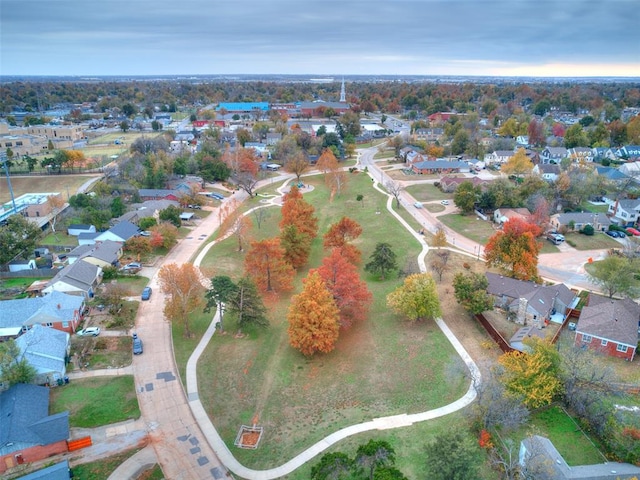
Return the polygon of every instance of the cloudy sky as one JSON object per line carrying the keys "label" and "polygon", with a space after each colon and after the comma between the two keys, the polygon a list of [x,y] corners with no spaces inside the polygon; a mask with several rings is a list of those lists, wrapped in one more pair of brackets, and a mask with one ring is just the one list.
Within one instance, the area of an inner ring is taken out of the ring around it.
{"label": "cloudy sky", "polygon": [[0,0],[0,75],[10,75],[303,74],[334,75],[362,74],[437,75],[640,76],[640,5],[638,0],[191,0]]}

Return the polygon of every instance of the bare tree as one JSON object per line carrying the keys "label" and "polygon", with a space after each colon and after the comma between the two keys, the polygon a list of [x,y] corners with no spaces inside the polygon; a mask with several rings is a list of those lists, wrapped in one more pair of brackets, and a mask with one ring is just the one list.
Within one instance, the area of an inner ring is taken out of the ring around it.
{"label": "bare tree", "polygon": [[65,206],[65,202],[61,194],[56,195],[51,195],[47,198],[51,209],[50,213],[51,217],[50,221],[51,229],[54,234],[57,233],[55,229],[58,217],[63,210]]}
{"label": "bare tree", "polygon": [[432,262],[431,267],[433,271],[437,273],[440,281],[442,281],[442,276],[447,266],[448,261],[450,257],[450,250],[437,250],[435,257]]}
{"label": "bare tree", "polygon": [[253,210],[253,215],[258,229],[260,229],[262,224],[270,215],[270,213],[267,208],[257,208]]}
{"label": "bare tree", "polygon": [[404,190],[404,186],[398,182],[391,180],[387,180],[385,183],[385,187],[390,194],[395,198],[397,208],[400,208],[400,193]]}
{"label": "bare tree", "polygon": [[247,193],[250,197],[254,197],[254,191],[258,182],[258,180],[254,174],[250,172],[241,172],[234,176],[236,182],[239,187]]}

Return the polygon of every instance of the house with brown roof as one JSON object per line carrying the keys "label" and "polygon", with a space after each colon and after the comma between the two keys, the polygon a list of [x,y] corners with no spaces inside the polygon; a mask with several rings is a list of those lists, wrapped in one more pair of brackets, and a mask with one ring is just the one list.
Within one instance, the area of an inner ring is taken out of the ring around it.
{"label": "house with brown roof", "polygon": [[629,361],[633,360],[638,345],[640,325],[640,305],[628,298],[621,300],[592,295],[590,295],[588,305],[582,308],[576,327],[574,344],[578,346],[584,346],[613,357],[622,358]]}
{"label": "house with brown roof", "polygon": [[446,193],[450,193],[454,192],[461,183],[466,182],[471,182],[474,186],[478,186],[482,188],[487,186],[490,182],[489,180],[485,180],[481,179],[476,176],[470,178],[459,176],[461,177],[444,176],[440,181],[440,187],[442,191]]}
{"label": "house with brown roof", "polygon": [[499,208],[494,211],[493,217],[493,221],[501,226],[509,220],[516,218],[528,223],[531,221],[531,214],[527,208],[521,207],[523,208]]}
{"label": "house with brown roof", "polygon": [[547,323],[552,322],[562,324],[569,309],[577,304],[578,298],[565,284],[547,285],[541,285],[534,282],[519,280],[489,272],[486,272],[486,277],[489,283],[487,293],[493,296],[495,306],[505,309],[515,318],[515,322],[524,325],[531,325],[541,328]]}
{"label": "house with brown roof", "polygon": [[611,224],[611,220],[606,216],[607,215],[587,212],[570,212],[566,213],[555,214],[550,217],[550,226],[557,231],[580,231],[587,225],[591,225],[595,231],[606,231]]}

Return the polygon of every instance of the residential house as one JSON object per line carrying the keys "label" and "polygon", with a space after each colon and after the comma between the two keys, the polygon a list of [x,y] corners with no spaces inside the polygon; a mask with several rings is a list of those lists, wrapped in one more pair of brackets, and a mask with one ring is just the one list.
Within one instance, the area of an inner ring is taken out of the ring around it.
{"label": "residential house", "polygon": [[144,201],[149,200],[169,200],[178,201],[182,195],[179,191],[172,189],[139,189],[138,192],[140,199]]}
{"label": "residential house", "polygon": [[124,243],[129,239],[139,234],[139,229],[137,225],[127,221],[122,221],[96,237],[95,242],[103,242],[107,240]]}
{"label": "residential house", "polygon": [[527,208],[499,208],[494,211],[493,217],[493,221],[499,225],[502,226],[509,220],[516,218],[528,223],[530,222],[531,218],[531,214]]}
{"label": "residential house", "polygon": [[510,158],[514,156],[514,150],[497,150],[493,152],[486,154],[484,158],[484,161],[487,166],[498,166],[504,164],[509,161]]}
{"label": "residential house", "polygon": [[71,478],[69,462],[66,458],[65,460],[20,477],[15,480],[68,480]]}
{"label": "residential house", "polygon": [[593,162],[594,156],[592,148],[586,147],[574,147],[567,150],[567,156],[572,159],[574,163],[587,163]]}
{"label": "residential house", "polygon": [[440,181],[440,187],[442,191],[446,193],[450,193],[454,192],[461,183],[466,182],[471,182],[474,186],[478,186],[482,188],[486,187],[490,182],[490,180],[485,180],[481,179],[476,176],[470,178],[466,177],[458,177],[444,176]]}
{"label": "residential house", "polygon": [[552,163],[559,164],[563,158],[567,158],[568,152],[566,148],[562,147],[545,147],[540,155],[540,163]]}
{"label": "residential house", "polygon": [[51,384],[58,381],[62,381],[66,375],[66,361],[70,352],[70,334],[56,329],[45,327],[36,323],[33,327],[17,338],[15,342],[20,349],[22,358],[26,359],[29,364],[35,368],[36,372],[35,384]]}
{"label": "residential house", "polygon": [[74,295],[79,295],[88,298],[93,298],[97,285],[101,282],[102,276],[102,268],[82,260],[78,261],[65,267],[52,278],[42,293],[48,294],[54,291],[58,291]]}
{"label": "residential house", "polygon": [[598,464],[580,465],[569,466],[560,453],[548,438],[536,435],[521,440],[519,455],[519,463],[527,473],[523,478],[542,478],[550,480],[632,480],[640,477],[640,467],[628,463],[608,462]]}
{"label": "residential house", "polygon": [[593,295],[589,295],[588,305],[583,307],[577,323],[574,343],[578,346],[585,346],[589,348],[614,357],[623,358],[629,361],[633,360],[638,345],[640,321],[640,306],[632,300],[627,298],[620,300]]}
{"label": "residential house", "polygon": [[640,160],[640,145],[625,145],[615,151],[616,156],[620,159],[633,161]]}
{"label": "residential house", "polygon": [[640,209],[640,200],[623,199],[614,202],[609,205],[607,214],[610,216],[611,222],[624,227],[631,227],[637,222]]}
{"label": "residential house", "polygon": [[414,134],[416,139],[425,141],[430,142],[435,142],[440,140],[444,135],[444,128],[420,128],[415,130]]}
{"label": "residential house", "polygon": [[516,137],[516,144],[518,147],[522,147],[527,148],[529,145],[529,136],[525,135],[520,135]]}
{"label": "residential house", "polygon": [[73,224],[68,226],[68,236],[77,236],[83,233],[95,233],[97,228],[93,225],[81,224]]}
{"label": "residential house", "polygon": [[560,167],[556,164],[545,163],[541,163],[534,166],[532,172],[542,177],[545,181],[550,182],[555,182],[560,174]]}
{"label": "residential house", "polygon": [[459,173],[469,173],[469,167],[467,162],[443,160],[436,160],[432,161],[426,160],[428,161],[421,161],[412,163],[411,168],[416,174],[436,174]]}
{"label": "residential house", "polygon": [[263,158],[267,156],[268,154],[267,148],[267,144],[266,143],[258,142],[246,142],[244,148],[249,149],[253,149],[256,155]]}
{"label": "residential house", "polygon": [[14,338],[36,325],[51,328],[68,333],[74,333],[81,322],[85,306],[85,300],[82,296],[72,295],[57,291],[53,291],[48,295],[44,296],[0,301],[0,309],[2,313],[0,317],[0,340],[8,338]]}
{"label": "residential house", "polygon": [[550,226],[557,231],[580,231],[587,225],[591,225],[595,231],[605,232],[611,224],[611,220],[605,215],[596,213],[584,212],[569,212],[565,213],[555,214],[550,217]]}
{"label": "residential house", "polygon": [[623,164],[619,167],[620,172],[630,177],[636,178],[640,177],[640,161],[630,161]]}
{"label": "residential house", "polygon": [[605,159],[612,161],[616,161],[617,159],[615,153],[611,148],[605,147],[593,147],[592,150],[592,156],[594,161],[600,162]]}
{"label": "residential house", "polygon": [[119,260],[123,253],[123,243],[107,240],[102,242],[91,245],[82,245],[77,247],[67,254],[70,265],[81,259],[87,262],[103,268],[111,266],[118,266]]}
{"label": "residential house", "polygon": [[537,284],[534,282],[518,280],[493,273],[487,272],[486,276],[489,283],[487,293],[493,296],[495,305],[508,311],[515,317],[515,322],[524,325],[532,325],[542,329],[548,322],[563,323],[568,310],[577,304],[577,297],[570,289],[563,284],[558,284],[550,286]]}
{"label": "residential house", "polygon": [[69,437],[69,411],[63,412],[49,416],[49,388],[28,384],[17,384],[0,394],[0,475],[18,465],[45,459],[54,455],[64,453],[68,450],[67,441]]}
{"label": "residential house", "polygon": [[468,115],[465,113],[449,112],[437,112],[428,116],[428,121],[432,123],[443,123],[449,121],[453,117],[458,117]]}
{"label": "residential house", "polygon": [[617,183],[622,183],[628,181],[629,177],[616,168],[612,167],[607,167],[599,166],[594,169],[594,173],[598,175],[602,176],[608,180]]}
{"label": "residential house", "polygon": [[96,243],[96,239],[100,236],[102,232],[83,232],[85,233],[80,233],[78,236],[78,244],[81,245],[93,245]]}
{"label": "residential house", "polygon": [[268,146],[272,146],[277,144],[282,138],[282,133],[270,132],[266,134],[266,139],[265,141]]}
{"label": "residential house", "polygon": [[136,209],[124,214],[117,219],[118,223],[125,221],[137,224],[143,218],[147,218],[152,217],[159,221],[159,212],[171,206],[179,207],[179,202],[172,200],[148,200],[141,203],[131,205]]}

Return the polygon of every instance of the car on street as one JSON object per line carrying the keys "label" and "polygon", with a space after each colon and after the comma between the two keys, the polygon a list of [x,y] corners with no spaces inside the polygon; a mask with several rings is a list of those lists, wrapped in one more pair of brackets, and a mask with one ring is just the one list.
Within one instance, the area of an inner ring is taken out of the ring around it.
{"label": "car on street", "polygon": [[634,228],[630,227],[629,227],[625,229],[627,232],[634,236],[640,236],[640,231]]}
{"label": "car on street", "polygon": [[449,201],[447,200],[442,200],[440,203],[445,206],[448,206],[449,205]]}
{"label": "car on street", "polygon": [[101,330],[99,327],[87,327],[87,328],[79,330],[75,333],[79,336],[94,336],[94,337],[99,335]]}
{"label": "car on street", "polygon": [[145,287],[142,292],[141,296],[141,300],[149,300],[152,293],[152,291],[151,287]]}
{"label": "car on street", "polygon": [[419,209],[422,208],[422,203],[420,202],[415,202],[414,205],[414,207]]}
{"label": "car on street", "polygon": [[143,353],[143,345],[142,340],[138,337],[136,333],[133,333],[132,338],[132,347],[133,353],[134,355],[138,355]]}

